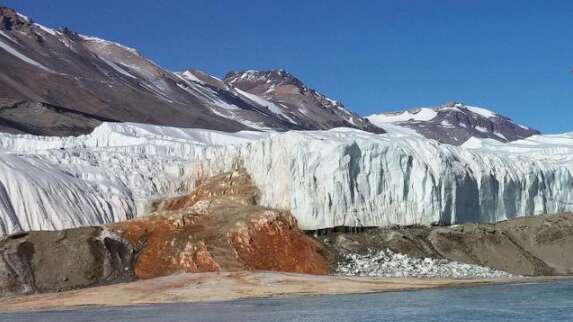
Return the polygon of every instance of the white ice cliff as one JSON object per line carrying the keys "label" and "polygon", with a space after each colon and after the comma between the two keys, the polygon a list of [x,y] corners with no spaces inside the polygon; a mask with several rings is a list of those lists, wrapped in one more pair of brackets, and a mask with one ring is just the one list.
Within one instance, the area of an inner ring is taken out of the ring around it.
{"label": "white ice cliff", "polygon": [[90,224],[107,223],[145,214],[147,201],[155,198],[189,191],[197,178],[226,171],[239,164],[245,167],[261,190],[260,202],[264,205],[292,210],[302,229],[316,229],[337,226],[381,226],[395,224],[415,224],[481,222],[493,222],[517,216],[573,211],[573,133],[539,136],[509,143],[501,143],[486,139],[471,139],[460,147],[441,144],[407,132],[401,132],[379,135],[352,129],[339,128],[327,131],[292,131],[284,133],[252,132],[228,133],[196,129],[182,129],[136,124],[103,123],[91,135],[63,138],[0,134],[0,233],[5,234],[24,230],[58,229]]}

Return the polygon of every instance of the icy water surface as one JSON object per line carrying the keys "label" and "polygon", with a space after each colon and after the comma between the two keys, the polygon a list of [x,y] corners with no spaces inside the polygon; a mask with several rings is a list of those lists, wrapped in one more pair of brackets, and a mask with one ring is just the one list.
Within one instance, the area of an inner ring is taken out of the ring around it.
{"label": "icy water surface", "polygon": [[287,298],[281,299],[260,299],[194,304],[165,304],[111,308],[93,308],[69,311],[58,311],[9,314],[0,314],[0,321],[56,321],[60,322],[81,321],[262,321],[409,321],[573,321],[573,280],[555,282],[489,286],[371,294]]}

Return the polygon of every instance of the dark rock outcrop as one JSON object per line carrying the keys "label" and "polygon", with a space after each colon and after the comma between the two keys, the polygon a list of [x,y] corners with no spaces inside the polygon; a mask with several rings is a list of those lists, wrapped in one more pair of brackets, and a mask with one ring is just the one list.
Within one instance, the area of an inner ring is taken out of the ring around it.
{"label": "dark rock outcrop", "polygon": [[330,249],[339,255],[332,261],[336,266],[336,261],[346,254],[354,252],[364,253],[369,249],[389,249],[394,252],[419,257],[443,258],[455,261],[486,266],[521,275],[573,275],[573,214],[563,214],[517,218],[494,224],[466,224],[447,227],[427,227],[421,226],[411,227],[374,228],[358,233],[333,232],[319,237]]}
{"label": "dark rock outcrop", "polygon": [[97,126],[103,122],[114,122],[115,120],[56,106],[50,104],[27,101],[21,101],[10,99],[0,99],[0,131],[4,132],[20,134],[48,135],[65,136],[84,134],[88,134]]}
{"label": "dark rock outcrop", "polygon": [[133,280],[134,276],[132,269],[135,253],[133,249],[129,244],[114,236],[106,233],[102,227],[86,227],[59,231],[38,231],[9,236],[0,242],[0,295],[15,294],[24,294],[51,291],[59,291],[118,282],[123,282]]}
{"label": "dark rock outcrop", "polygon": [[0,7],[0,30],[9,31],[20,31],[25,30],[33,24],[22,16],[21,16],[13,9],[4,7]]}

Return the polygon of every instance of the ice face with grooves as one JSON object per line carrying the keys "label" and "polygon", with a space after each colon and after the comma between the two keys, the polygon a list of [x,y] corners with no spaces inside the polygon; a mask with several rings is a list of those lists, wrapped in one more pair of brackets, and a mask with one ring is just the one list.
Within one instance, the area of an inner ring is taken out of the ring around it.
{"label": "ice face with grooves", "polygon": [[486,139],[472,139],[460,147],[441,144],[407,132],[379,135],[348,128],[341,128],[325,131],[292,131],[284,133],[246,132],[229,133],[197,129],[185,129],[126,123],[104,123],[87,136],[61,138],[0,134],[0,147],[4,152],[0,154],[0,229],[3,234],[32,229],[55,229],[116,221],[145,214],[147,201],[154,198],[179,194],[191,190],[197,178],[221,173],[240,163],[246,168],[261,191],[260,201],[263,205],[291,210],[302,229],[317,229],[338,226],[374,226],[442,223],[493,222],[517,216],[573,211],[573,134],[538,136],[506,144]]}

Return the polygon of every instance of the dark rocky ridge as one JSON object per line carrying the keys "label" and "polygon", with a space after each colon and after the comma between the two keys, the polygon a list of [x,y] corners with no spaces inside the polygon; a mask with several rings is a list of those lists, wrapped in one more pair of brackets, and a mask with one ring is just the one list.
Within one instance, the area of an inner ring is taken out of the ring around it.
{"label": "dark rocky ridge", "polygon": [[[260,129],[291,130],[327,129],[334,126],[343,125],[368,130],[379,130],[357,115],[354,124],[346,123],[347,116],[334,112],[322,114],[329,118],[324,121],[321,115],[310,114],[294,123],[286,116],[288,112],[274,111],[257,100],[241,94],[234,88],[213,77],[201,72],[192,70],[181,73],[173,73],[162,68],[134,50],[117,43],[76,33],[66,28],[54,30],[35,23],[11,9],[0,6],[0,98],[47,104],[102,118],[126,122],[136,122],[181,127],[203,128],[227,131]],[[56,131],[51,133],[45,128],[44,135],[62,135]],[[61,123],[75,123],[70,119],[63,119]],[[83,129],[86,124],[80,121],[79,129]],[[77,135],[86,131],[80,130],[72,133]],[[30,122],[41,122],[33,117]],[[72,130],[77,124],[70,124]],[[36,118],[42,117],[40,112]]]}
{"label": "dark rocky ridge", "polygon": [[[66,28],[54,30],[40,25],[8,8],[0,7],[0,98],[47,105],[86,114],[94,118],[192,128],[202,128],[229,131],[271,129],[280,131],[293,130],[323,130],[335,127],[350,127],[382,134],[384,128],[352,112],[341,103],[331,99],[304,84],[301,80],[284,70],[251,71],[229,72],[223,80],[194,69],[175,74],[162,68],[131,48],[109,41],[79,34]],[[455,109],[453,104],[450,109],[439,109],[438,116],[430,121],[401,122],[397,125],[413,129],[424,136],[445,143],[459,145],[471,137],[490,138],[501,141],[511,141],[540,133],[535,130],[523,127],[502,116],[487,119],[462,107]],[[43,113],[26,115],[30,126],[20,122],[18,126],[11,126],[10,120],[0,123],[0,131],[20,132],[48,135],[73,135],[84,134],[99,123],[52,112],[49,117],[65,127],[50,128],[41,126]]]}
{"label": "dark rocky ridge", "polygon": [[[308,87],[296,77],[285,70],[275,70],[259,71],[251,70],[230,72],[224,77],[224,82],[230,86],[236,87],[242,90],[261,97],[273,103],[284,111],[293,122],[305,128],[311,126],[310,122],[317,122],[320,128],[325,129],[336,127],[355,127],[376,133],[384,133],[384,131],[372,124],[366,119],[350,111],[341,103],[330,99],[313,89]],[[313,116],[311,121],[309,115]]]}
{"label": "dark rocky ridge", "polygon": [[0,7],[0,30],[13,31],[18,31],[30,28],[32,26],[32,22],[19,15],[15,10],[8,8],[4,7]]}
{"label": "dark rocky ridge", "polygon": [[0,99],[0,131],[5,132],[19,134],[69,136],[89,133],[96,127],[103,122],[117,122],[117,120],[106,118],[52,105],[51,104],[26,101],[21,101],[10,99]]}
{"label": "dark rocky ridge", "polygon": [[443,258],[460,262],[490,267],[515,274],[526,275],[573,275],[573,214],[563,214],[517,218],[494,224],[466,224],[453,226],[433,227],[419,226],[411,227],[374,228],[358,233],[334,232],[317,237],[337,255],[331,262],[335,267],[343,255],[354,252],[359,253],[366,253],[368,249],[388,249],[394,252],[417,257]]}
{"label": "dark rocky ridge", "polygon": [[60,231],[40,231],[24,233],[10,236],[0,242],[0,295],[19,294],[25,294],[50,291],[58,291],[104,284],[130,281],[134,279],[132,267],[135,256],[135,251],[130,245],[116,237],[102,235],[103,227],[85,227]]}

